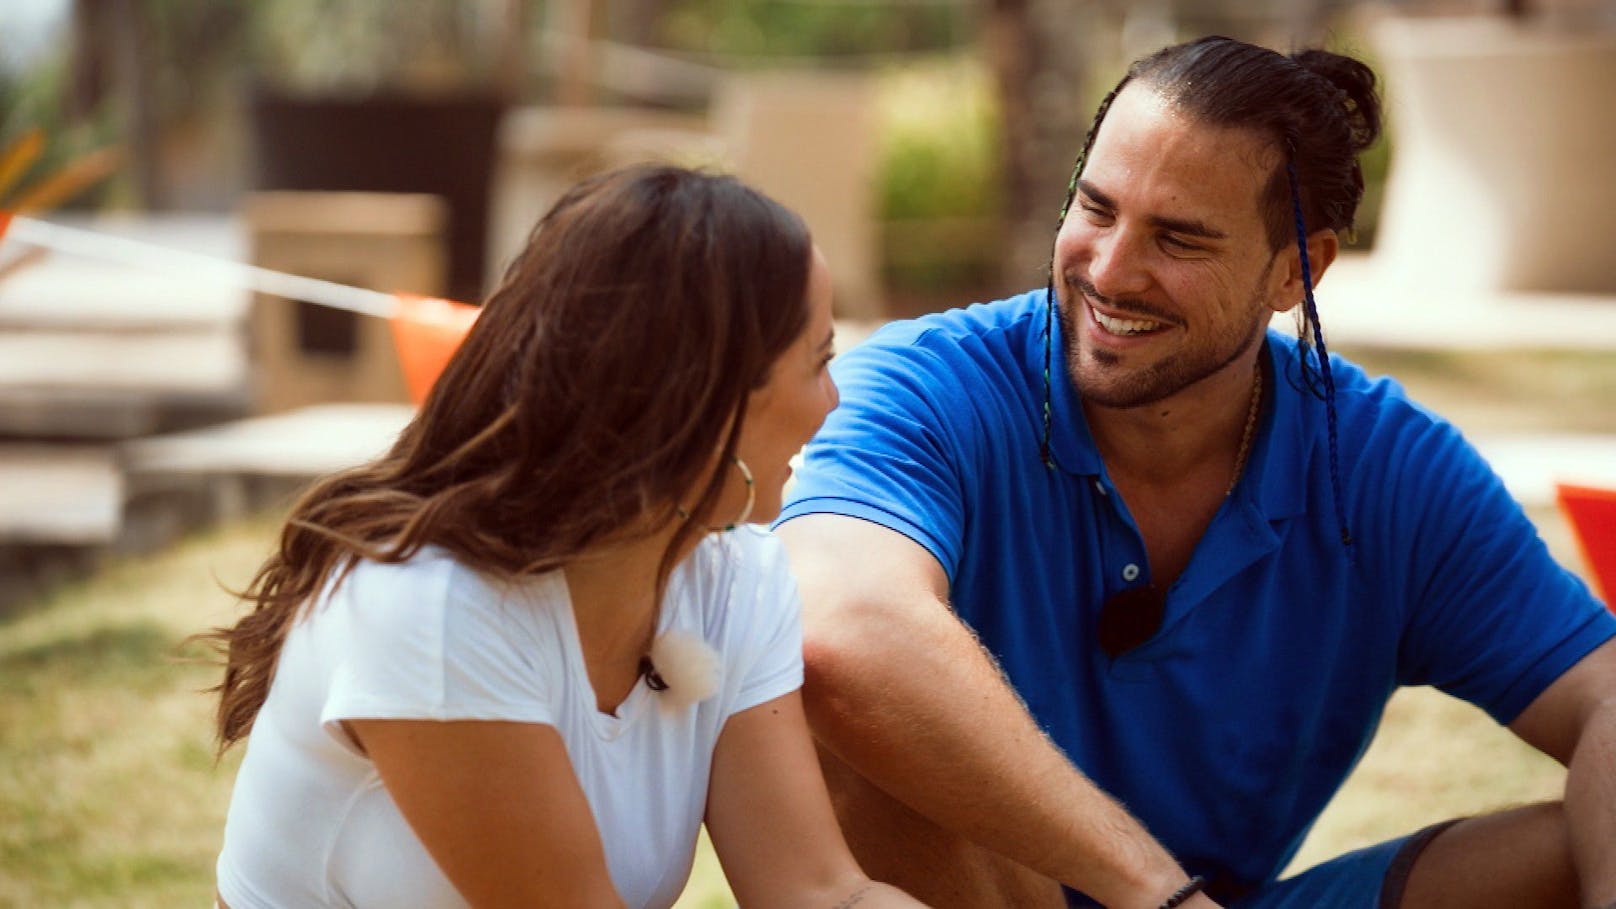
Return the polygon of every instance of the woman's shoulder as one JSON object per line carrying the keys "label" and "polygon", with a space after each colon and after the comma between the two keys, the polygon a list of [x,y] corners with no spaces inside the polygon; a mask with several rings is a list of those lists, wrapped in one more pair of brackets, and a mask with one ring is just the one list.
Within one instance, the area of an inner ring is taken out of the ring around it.
{"label": "woman's shoulder", "polygon": [[783,547],[773,533],[761,527],[744,526],[728,532],[707,537],[684,565],[677,588],[681,611],[697,616],[707,639],[714,642],[739,636],[745,638],[796,614],[797,590]]}
{"label": "woman's shoulder", "polygon": [[391,562],[359,557],[349,565],[340,564],[334,569],[322,596],[329,604],[351,608],[371,603],[387,603],[391,609],[440,609],[458,594],[480,591],[482,585],[479,578],[445,549],[431,545],[422,547],[403,561]]}
{"label": "woman's shoulder", "polygon": [[393,563],[360,558],[345,574],[336,571],[322,596],[323,608],[340,610],[361,623],[410,624],[426,623],[456,627],[501,626],[517,620],[529,625],[533,616],[544,611],[543,605],[556,599],[556,573],[505,580],[485,574],[440,546],[426,545],[403,561]]}
{"label": "woman's shoulder", "polygon": [[711,534],[699,545],[688,565],[699,579],[724,581],[790,579],[786,555],[783,547],[773,532],[759,525],[743,525],[727,532]]}

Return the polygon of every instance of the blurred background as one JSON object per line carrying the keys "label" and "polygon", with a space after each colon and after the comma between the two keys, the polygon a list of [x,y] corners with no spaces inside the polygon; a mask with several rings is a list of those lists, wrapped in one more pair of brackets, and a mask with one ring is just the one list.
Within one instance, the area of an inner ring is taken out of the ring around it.
{"label": "blurred background", "polygon": [[[1388,136],[1363,159],[1368,188],[1348,254],[1320,286],[1321,312],[1333,348],[1399,380],[1466,431],[1505,478],[1562,561],[1595,582],[1587,548],[1556,506],[1556,483],[1616,488],[1616,177],[1616,0],[638,0],[0,0],[0,208],[22,212],[0,241],[0,767],[0,906],[205,904],[236,755],[214,765],[203,688],[214,676],[179,639],[235,611],[222,586],[242,586],[273,540],[276,517],[302,483],[380,452],[411,413],[397,321],[335,308],[325,285],[253,286],[231,262],[382,292],[480,301],[545,209],[569,183],[603,168],[653,158],[732,170],[803,214],[832,264],[844,348],[880,323],[1041,286],[1068,172],[1097,103],[1132,59],[1175,41],[1217,32],[1285,50],[1318,44],[1366,59],[1384,80]],[[1298,865],[1453,814],[1557,793],[1563,773],[1462,704],[1422,690],[1398,696],[1374,749],[1310,841]],[[730,906],[721,875],[704,851],[685,906]]]}

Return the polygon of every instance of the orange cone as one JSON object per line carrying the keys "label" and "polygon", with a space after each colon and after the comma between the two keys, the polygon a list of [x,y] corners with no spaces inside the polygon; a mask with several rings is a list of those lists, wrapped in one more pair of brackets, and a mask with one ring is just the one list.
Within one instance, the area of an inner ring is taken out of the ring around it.
{"label": "orange cone", "polygon": [[1616,612],[1616,490],[1561,484],[1556,484],[1557,498],[1573,529],[1594,579],[1596,590],[1612,610]]}
{"label": "orange cone", "polygon": [[419,406],[423,402],[480,313],[480,308],[444,299],[399,295],[399,309],[390,321],[399,360],[411,399]]}

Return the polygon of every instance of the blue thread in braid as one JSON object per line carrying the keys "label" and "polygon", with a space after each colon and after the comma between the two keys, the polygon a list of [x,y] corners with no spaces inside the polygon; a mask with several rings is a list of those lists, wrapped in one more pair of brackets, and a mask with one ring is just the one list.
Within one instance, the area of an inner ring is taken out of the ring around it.
{"label": "blue thread in braid", "polygon": [[[1316,342],[1320,374],[1323,381],[1327,420],[1329,465],[1333,495],[1343,546],[1351,546],[1352,540],[1347,524],[1340,478],[1337,415],[1335,404],[1335,390],[1328,352],[1314,296],[1304,214],[1301,206],[1299,182],[1293,162],[1287,160],[1286,167],[1292,200],[1304,289],[1304,309]],[[1304,369],[1307,355],[1304,340],[1302,354]]]}
{"label": "blue thread in braid", "polygon": [[1043,357],[1042,431],[1040,449],[1040,455],[1043,465],[1047,468],[1054,468],[1051,450],[1052,420],[1052,389],[1051,366],[1053,309],[1055,305],[1052,273],[1046,285],[1046,313],[1043,330]]}

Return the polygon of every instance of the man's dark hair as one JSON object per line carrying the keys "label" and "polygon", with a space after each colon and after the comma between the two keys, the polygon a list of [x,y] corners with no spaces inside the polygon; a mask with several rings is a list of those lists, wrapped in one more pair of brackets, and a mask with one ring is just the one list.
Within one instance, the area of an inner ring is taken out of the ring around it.
{"label": "man's dark hair", "polygon": [[1381,133],[1382,117],[1374,73],[1361,61],[1315,48],[1288,55],[1221,36],[1211,36],[1165,48],[1136,61],[1100,104],[1075,167],[1067,204],[1111,103],[1124,87],[1135,82],[1150,86],[1181,111],[1208,125],[1256,130],[1269,136],[1282,156],[1262,198],[1271,249],[1277,250],[1293,239],[1295,228],[1286,164],[1293,168],[1299,187],[1302,213],[1310,229],[1350,230],[1365,185],[1357,157],[1375,143]]}
{"label": "man's dark hair", "polygon": [[1375,143],[1381,132],[1382,117],[1374,73],[1359,60],[1314,48],[1288,55],[1221,36],[1211,36],[1165,48],[1135,62],[1099,106],[1073,173],[1074,187],[1113,99],[1130,83],[1148,85],[1181,111],[1208,125],[1256,130],[1270,137],[1282,157],[1263,194],[1262,203],[1271,248],[1277,250],[1294,239],[1296,229],[1286,164],[1294,170],[1307,229],[1350,230],[1365,187],[1358,156]]}

